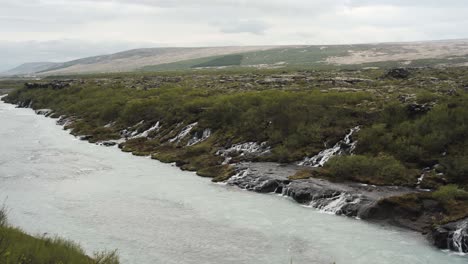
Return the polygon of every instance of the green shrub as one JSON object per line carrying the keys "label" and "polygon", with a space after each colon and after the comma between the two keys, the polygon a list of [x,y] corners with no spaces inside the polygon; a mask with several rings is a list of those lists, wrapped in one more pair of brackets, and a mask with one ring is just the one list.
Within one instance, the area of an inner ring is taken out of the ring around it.
{"label": "green shrub", "polygon": [[448,202],[454,200],[464,200],[468,199],[468,192],[464,190],[459,188],[458,186],[454,184],[450,184],[450,185],[443,186],[441,187],[436,191],[432,193],[433,198],[434,198],[442,202]]}
{"label": "green shrub", "polygon": [[404,167],[398,160],[390,156],[382,156],[374,157],[359,155],[354,155],[352,156],[338,156],[331,159],[324,167],[324,168],[333,179],[342,181],[347,180],[365,182],[378,185],[409,185],[413,184],[415,179],[412,176],[409,170]]}

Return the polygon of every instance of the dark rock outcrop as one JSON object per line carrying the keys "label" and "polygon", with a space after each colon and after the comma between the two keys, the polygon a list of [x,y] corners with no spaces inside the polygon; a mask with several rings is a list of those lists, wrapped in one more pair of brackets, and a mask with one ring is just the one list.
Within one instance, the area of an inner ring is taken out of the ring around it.
{"label": "dark rock outcrop", "polygon": [[106,142],[101,142],[98,144],[106,147],[111,147],[117,145],[117,142],[109,141],[104,141]]}
{"label": "dark rock outcrop", "polygon": [[283,166],[273,163],[242,163],[237,165],[237,174],[227,181],[228,184],[237,186],[244,189],[261,193],[280,193],[293,199],[298,203],[316,208],[322,211],[339,215],[343,215],[363,218],[369,215],[368,211],[375,206],[380,199],[396,195],[400,195],[411,192],[412,190],[405,188],[371,186],[354,183],[332,183],[328,181],[315,178],[290,181],[287,176],[293,175],[300,167],[293,165]]}
{"label": "dark rock outcrop", "polygon": [[78,139],[85,141],[87,141],[93,138],[93,136],[91,135],[83,135],[78,137],[80,138]]}
{"label": "dark rock outcrop", "polygon": [[433,108],[434,104],[430,103],[419,104],[417,103],[411,103],[406,106],[406,111],[408,112],[409,116],[415,117],[416,116],[425,114],[431,110]]}
{"label": "dark rock outcrop", "polygon": [[402,79],[407,79],[410,75],[411,74],[410,71],[404,68],[393,68],[395,69],[391,69],[384,74],[383,78]]}
{"label": "dark rock outcrop", "polygon": [[35,111],[36,114],[41,115],[48,116],[52,114],[52,110],[50,109],[39,109]]}
{"label": "dark rock outcrop", "polygon": [[74,80],[56,80],[51,82],[45,83],[25,83],[25,88],[28,89],[42,89],[51,88],[56,90],[63,89],[70,86],[71,84]]}

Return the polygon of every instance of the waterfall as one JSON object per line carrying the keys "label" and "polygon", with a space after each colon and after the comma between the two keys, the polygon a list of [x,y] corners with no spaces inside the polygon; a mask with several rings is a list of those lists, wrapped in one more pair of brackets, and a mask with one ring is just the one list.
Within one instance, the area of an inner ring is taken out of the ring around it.
{"label": "waterfall", "polygon": [[158,121],[157,123],[147,130],[139,134],[135,135],[130,138],[134,139],[132,138],[137,138],[148,137],[149,133],[154,132],[152,131],[156,131],[160,129],[160,122]]}
{"label": "waterfall", "polygon": [[336,214],[340,214],[344,206],[351,204],[357,204],[360,202],[360,198],[356,197],[354,197],[350,194],[346,193],[343,192],[338,195],[328,198],[320,198],[313,200],[309,205],[315,208],[316,208],[322,212],[327,213]]}
{"label": "waterfall", "polygon": [[460,252],[458,253],[463,253],[467,251],[468,249],[468,221],[465,221],[460,224],[459,225],[457,230],[453,232],[453,234],[451,242],[454,250]]}
{"label": "waterfall", "polygon": [[[316,155],[310,158],[306,157],[303,161],[299,162],[298,165],[303,166],[318,167],[322,167],[328,160],[334,156],[343,154],[348,153],[352,153],[356,147],[357,141],[352,141],[352,135],[360,130],[359,126],[351,129],[349,133],[341,140],[332,147],[333,148],[326,149],[322,151]],[[346,149],[342,148],[346,145]]]}
{"label": "waterfall", "polygon": [[271,150],[271,147],[267,145],[267,142],[263,142],[259,144],[256,142],[246,142],[239,144],[233,145],[229,148],[225,149],[221,149],[216,152],[216,155],[219,155],[225,158],[223,165],[228,164],[231,159],[230,154],[239,154],[239,156],[252,155],[260,156],[268,154]]}
{"label": "waterfall", "polygon": [[174,142],[178,143],[190,133],[193,128],[197,125],[198,125],[198,122],[196,122],[191,124],[190,124],[183,128],[181,132],[175,137],[169,140],[170,143],[174,143]]}
{"label": "waterfall", "polygon": [[188,140],[187,146],[191,146],[195,145],[204,141],[210,137],[212,132],[211,133],[211,129],[205,129],[200,137],[199,136],[197,132],[189,141]]}
{"label": "waterfall", "polygon": [[250,170],[251,169],[244,169],[242,170],[241,170],[227,180],[227,183],[233,183],[237,180],[241,179],[245,177],[249,174]]}

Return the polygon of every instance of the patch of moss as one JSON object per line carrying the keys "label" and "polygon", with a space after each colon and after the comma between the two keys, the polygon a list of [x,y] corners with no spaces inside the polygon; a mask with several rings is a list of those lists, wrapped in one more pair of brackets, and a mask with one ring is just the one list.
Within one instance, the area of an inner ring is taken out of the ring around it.
{"label": "patch of moss", "polygon": [[219,166],[214,166],[201,169],[197,171],[197,175],[201,176],[202,177],[206,177],[213,178],[213,182],[220,182],[228,180],[229,178],[235,174],[235,170],[229,165],[217,165]]}

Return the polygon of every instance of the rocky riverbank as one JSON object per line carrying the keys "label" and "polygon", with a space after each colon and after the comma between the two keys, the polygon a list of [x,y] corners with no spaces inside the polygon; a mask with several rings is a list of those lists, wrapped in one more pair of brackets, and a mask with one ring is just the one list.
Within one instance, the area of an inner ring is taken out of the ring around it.
{"label": "rocky riverbank", "polygon": [[435,227],[431,226],[431,222],[427,219],[434,216],[438,209],[435,203],[428,199],[422,209],[429,211],[424,213],[414,211],[412,212],[391,201],[391,198],[420,193],[426,191],[412,188],[395,186],[376,186],[352,182],[344,183],[335,183],[322,179],[313,178],[297,180],[291,180],[290,177],[303,167],[296,165],[284,165],[276,163],[259,163],[241,163],[236,165],[237,174],[230,178],[226,183],[244,189],[260,193],[275,193],[286,196],[303,205],[315,208],[325,213],[354,217],[369,221],[390,224],[416,231],[426,235],[435,246],[441,249],[449,249],[460,253],[468,252],[468,219],[458,221]]}
{"label": "rocky riverbank", "polygon": [[[429,213],[422,217],[416,217],[417,212],[408,213],[406,209],[399,208],[397,204],[391,203],[388,199],[401,196],[428,192],[421,189],[397,186],[378,186],[354,182],[331,182],[327,180],[318,178],[296,179],[290,178],[305,168],[300,162],[296,164],[283,164],[272,162],[240,162],[231,165],[234,167],[235,174],[224,182],[226,184],[250,191],[261,193],[275,193],[291,198],[299,204],[314,208],[322,212],[361,219],[374,222],[385,223],[402,227],[425,234],[434,245],[441,249],[447,249],[461,253],[468,252],[468,219],[453,222],[443,225],[432,227],[431,222],[427,218],[434,214]],[[243,155],[261,155],[269,150],[260,144],[251,144],[247,146],[238,146],[233,148],[243,153]],[[56,120],[57,125],[66,126],[73,122],[74,118],[61,117]],[[104,146],[114,146],[125,141],[125,137],[118,140],[95,143]],[[36,114],[52,118],[53,112],[49,109],[35,110]],[[348,134],[341,144],[344,149],[349,149],[349,145],[353,143]],[[438,210],[436,205],[426,202],[426,209],[433,213]],[[26,103],[20,103],[17,107],[31,107]],[[218,152],[221,156],[228,153],[230,149]],[[85,136],[78,136],[82,140],[90,140]],[[334,145],[333,150],[340,147]],[[338,149],[335,154],[340,153]]]}
{"label": "rocky riverbank", "polygon": [[[119,146],[123,151],[175,164],[184,170],[194,171],[201,176],[261,193],[278,193],[290,197],[300,203],[326,212],[374,221],[382,221],[428,234],[439,247],[467,251],[461,245],[464,232],[460,225],[444,226],[468,218],[468,170],[465,165],[468,157],[465,147],[468,95],[461,87],[465,87],[465,69],[436,70],[432,69],[396,69],[384,74],[379,71],[323,72],[293,73],[292,81],[282,85],[271,84],[260,81],[277,75],[269,73],[250,76],[258,86],[242,87],[242,75],[181,75],[178,82],[169,82],[161,86],[152,86],[152,79],[139,76],[89,77],[73,80],[28,83],[5,98],[7,102],[35,109],[38,114],[58,118],[57,124],[62,125],[81,140],[105,146]],[[309,79],[295,78],[301,74],[311,75]],[[447,231],[436,232],[437,227],[442,227]]]}

